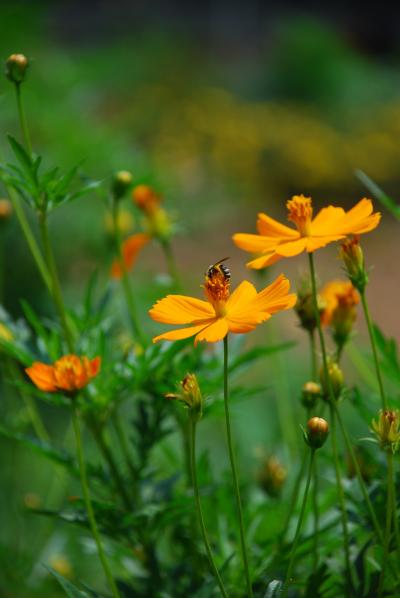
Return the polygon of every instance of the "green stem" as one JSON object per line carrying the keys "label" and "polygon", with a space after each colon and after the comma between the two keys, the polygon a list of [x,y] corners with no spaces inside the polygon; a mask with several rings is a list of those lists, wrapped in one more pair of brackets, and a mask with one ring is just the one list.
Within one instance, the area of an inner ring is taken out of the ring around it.
{"label": "green stem", "polygon": [[280,541],[278,545],[280,550],[285,539],[289,526],[290,520],[295,509],[296,504],[299,493],[300,485],[303,478],[307,462],[307,449],[303,455],[300,468],[297,476],[295,482],[292,493],[290,502],[285,521],[283,528],[283,532]]}
{"label": "green stem", "polygon": [[15,83],[16,94],[18,111],[20,123],[21,130],[24,138],[25,144],[29,154],[32,154],[32,147],[30,135],[23,104],[22,97],[21,87],[21,83]]}
{"label": "green stem", "polygon": [[112,212],[113,226],[114,240],[116,256],[120,265],[122,275],[121,279],[128,311],[133,334],[137,337],[143,346],[146,344],[139,322],[136,311],[135,303],[132,290],[123,257],[121,248],[122,244],[119,226],[118,225],[119,202],[112,197]]}
{"label": "green stem", "polygon": [[196,464],[196,422],[191,420],[190,423],[190,458],[192,478],[193,487],[200,526],[202,535],[211,570],[216,579],[222,595],[227,598],[227,594],[221,577],[214,560],[205,525],[202,509],[198,484]]}
{"label": "green stem", "polygon": [[393,518],[393,524],[395,536],[395,540],[397,557],[397,563],[400,564],[400,543],[399,524],[397,514],[397,508],[396,491],[394,475],[394,471],[393,454],[388,452],[387,455],[388,477],[388,490],[391,494],[391,498]]}
{"label": "green stem", "polygon": [[5,184],[5,187],[13,207],[24,236],[42,279],[49,291],[51,292],[52,284],[51,277],[45,262],[24,211],[19,198],[12,188]]}
{"label": "green stem", "polygon": [[137,498],[138,490],[138,486],[137,473],[133,464],[124,428],[122,424],[120,419],[118,410],[116,408],[113,415],[113,421],[117,436],[120,444],[121,450],[128,468],[131,480],[132,488],[132,493],[136,501]]}
{"label": "green stem", "polygon": [[44,253],[51,278],[51,292],[61,323],[68,349],[72,354],[74,351],[74,342],[68,323],[59,278],[52,248],[49,237],[47,219],[47,215],[45,211],[42,211],[39,216],[39,220],[43,246]]}
{"label": "green stem", "polygon": [[345,502],[339,462],[339,457],[337,447],[336,414],[333,403],[330,403],[331,427],[331,432],[332,450],[334,462],[338,495],[339,502],[341,513],[341,518],[343,534],[343,539],[346,571],[349,582],[352,580],[349,550],[348,518],[345,506]]}
{"label": "green stem", "polygon": [[173,253],[171,244],[169,240],[161,240],[161,244],[165,257],[168,269],[169,274],[174,284],[175,290],[181,290],[182,286],[179,273],[176,264],[175,258]]}
{"label": "green stem", "polygon": [[313,381],[317,381],[318,377],[317,357],[317,353],[315,335],[315,331],[313,331],[315,330],[309,331],[309,342],[310,346],[311,364],[311,378]]}
{"label": "green stem", "polygon": [[382,376],[380,368],[376,344],[375,336],[371,319],[368,305],[365,292],[365,288],[361,293],[361,297],[365,318],[367,325],[375,366],[376,374],[378,382],[379,388],[382,403],[382,407],[385,411],[387,408],[387,401],[384,389]]}
{"label": "green stem", "polygon": [[345,564],[349,581],[352,579],[351,574],[348,533],[348,520],[345,506],[342,482],[341,478],[336,441],[336,430],[334,405],[336,400],[333,391],[329,375],[326,346],[321,324],[318,306],[317,289],[314,261],[312,252],[308,253],[313,297],[314,309],[322,355],[324,373],[324,377],[327,382],[329,397],[332,420],[332,431],[331,435],[336,477],[338,495],[341,511],[341,516],[343,531],[343,539],[345,558]]}
{"label": "green stem", "polygon": [[392,525],[393,509],[391,481],[393,478],[393,461],[392,456],[389,452],[387,455],[387,464],[388,468],[387,473],[387,494],[386,517],[386,521],[384,543],[384,549],[382,562],[382,566],[378,588],[378,598],[379,598],[383,595],[384,581],[385,581],[386,565],[389,559],[391,529]]}
{"label": "green stem", "polygon": [[123,479],[114,460],[114,458],[105,439],[101,428],[93,418],[89,421],[89,425],[95,440],[104,458],[108,465],[109,470],[114,480],[116,488],[120,494],[125,507],[129,511],[131,511],[132,506],[130,498],[126,490],[125,484]]}
{"label": "green stem", "polygon": [[317,463],[316,461],[314,465],[313,476],[313,487],[312,502],[313,506],[314,526],[313,553],[313,572],[315,572],[317,568],[318,564],[318,556],[319,548],[318,550],[319,522],[319,514],[318,495],[319,481]]}
{"label": "green stem", "polygon": [[90,497],[82,445],[82,440],[78,415],[75,404],[72,407],[72,416],[75,435],[81,482],[85,505],[92,534],[96,544],[100,560],[111,591],[114,598],[118,598],[120,596],[104,553],[97,525],[93,508]]}
{"label": "green stem", "polygon": [[247,587],[247,592],[249,597],[252,598],[253,595],[249,569],[248,559],[245,538],[242,508],[239,485],[234,453],[232,440],[229,409],[228,398],[228,338],[226,335],[223,342],[224,344],[224,401],[226,428],[227,439],[230,463],[237,506],[239,521],[240,538],[242,555]]}
{"label": "green stem", "polygon": [[292,545],[289,563],[285,581],[282,590],[282,598],[286,598],[288,591],[288,587],[290,583],[295,557],[297,546],[300,538],[300,534],[303,522],[307,501],[308,494],[311,481],[314,463],[315,455],[315,449],[311,449],[311,453],[308,472],[307,480],[305,489],[300,513],[298,521],[294,539]]}

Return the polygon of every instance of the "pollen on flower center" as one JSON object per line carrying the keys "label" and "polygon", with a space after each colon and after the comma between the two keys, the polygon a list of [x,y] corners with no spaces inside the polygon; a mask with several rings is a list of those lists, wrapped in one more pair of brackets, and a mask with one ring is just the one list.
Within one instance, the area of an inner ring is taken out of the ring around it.
{"label": "pollen on flower center", "polygon": [[286,205],[289,212],[288,220],[294,222],[302,236],[308,236],[309,232],[309,226],[311,222],[313,211],[311,198],[303,195],[294,195],[291,200],[288,200]]}
{"label": "pollen on flower center", "polygon": [[221,270],[215,270],[211,274],[207,274],[205,278],[204,290],[207,298],[214,308],[217,316],[222,317],[226,315],[226,303],[229,297],[230,291],[230,280]]}

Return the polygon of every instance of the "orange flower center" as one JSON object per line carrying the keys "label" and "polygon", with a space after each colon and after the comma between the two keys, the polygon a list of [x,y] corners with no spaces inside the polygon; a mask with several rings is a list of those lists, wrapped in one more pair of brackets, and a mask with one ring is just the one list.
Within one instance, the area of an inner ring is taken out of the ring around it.
{"label": "orange flower center", "polygon": [[226,303],[229,297],[230,291],[230,280],[222,271],[215,269],[211,274],[206,274],[204,288],[207,299],[213,306],[218,317],[224,317],[226,314]]}
{"label": "orange flower center", "polygon": [[294,222],[302,237],[308,236],[310,232],[310,225],[313,213],[312,202],[311,198],[303,195],[297,195],[288,200],[286,205],[289,212],[288,220]]}

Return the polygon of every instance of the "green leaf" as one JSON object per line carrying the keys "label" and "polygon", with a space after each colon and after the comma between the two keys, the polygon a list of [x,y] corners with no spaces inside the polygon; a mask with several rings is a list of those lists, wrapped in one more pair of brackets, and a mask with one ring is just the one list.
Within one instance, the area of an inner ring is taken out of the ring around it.
{"label": "green leaf", "polygon": [[50,567],[46,566],[45,567],[49,572],[49,573],[55,577],[69,598],[88,598],[89,596],[87,593],[80,590],[71,582],[63,576]]}
{"label": "green leaf", "polygon": [[38,187],[36,167],[37,169],[39,167],[40,161],[38,163],[38,158],[33,162],[31,158],[21,144],[17,141],[12,136],[8,135],[8,139],[12,149],[24,172],[26,176],[30,181],[36,191]]}
{"label": "green leaf", "polygon": [[355,175],[356,173],[357,178],[361,181],[376,199],[395,217],[400,220],[400,205],[398,204],[379,187],[370,177],[361,170],[356,170]]}
{"label": "green leaf", "polygon": [[283,587],[282,581],[278,580],[273,580],[268,584],[266,594],[265,592],[264,598],[277,598],[281,595],[282,589],[282,585]]}

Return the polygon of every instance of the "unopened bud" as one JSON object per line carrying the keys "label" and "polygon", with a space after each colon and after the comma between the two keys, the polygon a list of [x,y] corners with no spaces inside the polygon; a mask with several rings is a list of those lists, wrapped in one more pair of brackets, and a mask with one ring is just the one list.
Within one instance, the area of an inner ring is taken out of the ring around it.
{"label": "unopened bud", "polygon": [[328,359],[327,366],[328,379],[326,378],[325,369],[323,365],[320,370],[320,380],[322,388],[324,398],[330,400],[332,392],[333,398],[337,400],[340,396],[344,383],[344,378],[343,373],[341,369],[337,363],[331,359]]}
{"label": "unopened bud", "polygon": [[325,442],[328,436],[329,430],[328,422],[324,419],[319,417],[312,417],[307,423],[307,427],[305,433],[305,439],[308,444],[311,448],[316,449],[321,448]]}
{"label": "unopened bud", "polygon": [[337,346],[341,349],[348,340],[351,333],[356,316],[356,306],[360,301],[359,293],[350,281],[335,280],[328,283],[321,291],[321,295],[325,303],[325,307],[321,314],[321,324],[331,328],[334,340]]}
{"label": "unopened bud", "polygon": [[287,470],[276,457],[272,456],[265,460],[257,475],[258,484],[262,490],[272,497],[276,497],[278,496],[287,477]]}
{"label": "unopened bud", "polygon": [[169,393],[164,396],[169,400],[177,400],[184,403],[189,409],[190,416],[195,423],[202,418],[203,399],[197,378],[194,374],[188,373],[180,383],[180,390],[176,393]]}
{"label": "unopened bud", "polygon": [[24,80],[26,71],[29,65],[29,62],[26,56],[22,54],[13,54],[9,56],[6,62],[6,66],[5,73],[9,80],[16,84],[20,84]]}
{"label": "unopened bud", "polygon": [[400,441],[400,412],[397,408],[393,410],[388,409],[379,411],[379,418],[377,422],[373,419],[372,424],[372,428],[376,435],[382,449],[394,453],[397,451]]}
{"label": "unopened bud", "polygon": [[11,202],[7,199],[0,199],[0,222],[7,220],[12,214],[13,209],[12,206]]}
{"label": "unopened bud", "polygon": [[302,393],[301,400],[303,406],[307,409],[314,409],[318,400],[322,395],[321,385],[313,381],[309,381],[304,384],[302,389]]}
{"label": "unopened bud", "polygon": [[359,243],[359,238],[357,235],[350,239],[346,239],[341,245],[340,256],[344,263],[347,274],[353,285],[357,289],[362,293],[364,290],[368,282],[368,275],[365,269],[364,257],[362,249]]}
{"label": "unopened bud", "polygon": [[161,202],[161,197],[150,186],[143,184],[137,186],[133,189],[132,196],[133,200],[137,207],[143,211],[147,215],[151,215],[158,209]]}
{"label": "unopened bud", "polygon": [[[297,293],[297,302],[294,308],[299,318],[301,327],[309,332],[313,332],[316,328],[317,324],[314,303],[314,299],[310,284],[308,280],[304,279],[300,284]],[[320,295],[317,295],[317,304],[319,313],[321,313],[324,307],[324,303]]]}
{"label": "unopened bud", "polygon": [[132,174],[128,171],[121,170],[115,173],[112,180],[112,191],[113,197],[117,200],[121,199],[127,192],[132,184],[133,178]]}

